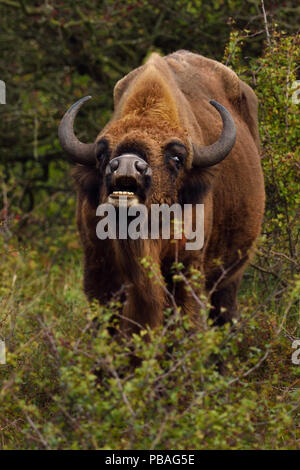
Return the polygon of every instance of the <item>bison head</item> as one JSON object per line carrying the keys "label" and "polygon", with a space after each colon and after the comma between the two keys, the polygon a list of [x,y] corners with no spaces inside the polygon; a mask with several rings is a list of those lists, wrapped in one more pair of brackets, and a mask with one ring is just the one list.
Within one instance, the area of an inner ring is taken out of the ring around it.
{"label": "bison head", "polygon": [[210,104],[216,108],[222,118],[223,126],[221,135],[216,142],[208,146],[200,146],[190,141],[187,131],[178,126],[166,125],[166,121],[153,120],[146,116],[143,120],[139,116],[127,115],[110,123],[98,137],[95,143],[85,144],[79,141],[75,135],[73,128],[74,120],[82,104],[92,97],[88,96],[81,99],[71,106],[64,116],[59,127],[59,137],[62,147],[70,156],[73,162],[92,168],[101,173],[104,183],[102,200],[117,205],[120,196],[125,195],[130,206],[137,203],[172,203],[178,200],[178,193],[191,163],[193,168],[205,168],[215,165],[223,160],[230,152],[235,142],[236,132],[233,120],[229,112],[220,104],[211,99]]}

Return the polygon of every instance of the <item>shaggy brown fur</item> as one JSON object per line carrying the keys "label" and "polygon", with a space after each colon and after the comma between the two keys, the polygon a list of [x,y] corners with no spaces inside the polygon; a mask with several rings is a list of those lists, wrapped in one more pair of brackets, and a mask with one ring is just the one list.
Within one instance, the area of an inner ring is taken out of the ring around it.
{"label": "shaggy brown fur", "polygon": [[[152,183],[146,203],[205,203],[205,244],[201,251],[186,251],[182,242],[178,244],[178,259],[184,263],[185,267],[194,266],[203,272],[207,292],[215,290],[211,297],[212,309],[211,314],[217,325],[229,321],[236,315],[236,298],[238,287],[254,244],[260,232],[264,206],[264,187],[259,152],[259,141],[257,117],[257,99],[252,89],[238,78],[234,72],[220,63],[186,51],[179,51],[164,58],[153,53],[146,64],[131,72],[117,83],[114,92],[115,111],[113,117],[99,135],[96,141],[107,142],[108,146],[93,169],[78,164],[74,172],[78,192],[77,211],[77,222],[84,250],[84,289],[89,299],[95,298],[104,303],[125,284],[127,289],[123,315],[143,326],[153,327],[162,323],[164,307],[168,301],[163,285],[149,278],[139,259],[148,255],[159,268],[159,273],[170,288],[171,283],[169,269],[175,257],[175,244],[167,240],[99,240],[96,236],[96,225],[99,219],[95,215],[97,205],[106,200],[103,172],[108,161],[124,152],[136,152],[147,160],[152,170]],[[216,141],[221,133],[222,123],[217,111],[208,103],[212,98],[225,106],[234,119],[237,132],[236,144],[227,158],[219,164],[207,169],[193,168],[192,142],[201,145],[209,145]],[[164,151],[166,144],[175,139],[183,143],[188,150],[184,167],[175,178],[164,160]],[[193,318],[197,317],[198,308],[193,299],[183,286],[179,286],[175,291],[176,303]],[[130,322],[124,321],[123,328],[130,328]],[[222,260],[222,267],[215,264],[216,259]]]}

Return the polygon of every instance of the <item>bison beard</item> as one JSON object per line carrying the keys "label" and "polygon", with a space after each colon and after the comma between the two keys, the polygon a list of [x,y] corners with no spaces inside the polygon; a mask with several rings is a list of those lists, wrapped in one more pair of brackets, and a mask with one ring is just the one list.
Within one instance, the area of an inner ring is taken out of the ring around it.
{"label": "bison beard", "polygon": [[[78,141],[73,130],[74,119],[80,107],[89,97],[84,98],[71,107],[62,120],[59,131],[61,145],[77,165],[73,171],[77,192],[77,223],[84,250],[84,289],[88,298],[106,302],[126,285],[122,327],[123,331],[130,331],[147,326],[154,327],[162,323],[164,309],[168,300],[167,287],[172,288],[171,266],[175,259],[183,263],[187,271],[192,266],[200,270],[204,277],[204,289],[209,293],[212,306],[210,315],[218,325],[232,321],[237,312],[236,298],[239,284],[260,231],[264,208],[264,187],[259,152],[259,141],[257,115],[257,99],[252,89],[238,78],[234,72],[220,63],[186,51],[180,51],[165,57],[153,53],[146,64],[131,72],[117,83],[114,92],[114,115],[92,144],[84,144]],[[133,202],[138,201],[150,208],[150,204],[205,204],[204,247],[197,251],[186,251],[183,243],[174,244],[169,240],[99,240],[96,235],[97,218],[96,213],[97,206],[108,201],[117,204],[117,194],[125,190]],[[199,308],[192,295],[180,284],[174,293],[177,305],[197,323]],[[150,279],[140,259],[151,256],[156,275]]]}

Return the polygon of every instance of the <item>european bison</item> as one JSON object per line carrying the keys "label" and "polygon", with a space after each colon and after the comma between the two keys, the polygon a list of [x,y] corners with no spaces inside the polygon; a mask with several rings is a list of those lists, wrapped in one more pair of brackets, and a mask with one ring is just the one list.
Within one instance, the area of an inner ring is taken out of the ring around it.
{"label": "european bison", "polygon": [[[84,289],[88,298],[106,302],[125,285],[126,297],[123,313],[130,321],[123,320],[123,331],[135,322],[140,325],[154,327],[162,322],[164,309],[168,300],[165,287],[149,277],[147,271],[140,262],[141,257],[150,256],[170,290],[172,285],[170,270],[175,258],[184,264],[186,270],[193,266],[201,271],[205,279],[206,292],[211,292],[211,318],[219,325],[232,320],[237,311],[237,291],[255,242],[260,232],[264,208],[264,185],[260,159],[256,96],[250,87],[238,78],[232,70],[218,62],[187,51],[178,51],[163,58],[154,52],[144,65],[132,71],[117,83],[114,90],[114,115],[92,144],[81,143],[74,134],[73,125],[75,117],[81,106],[89,97],[81,99],[70,108],[62,119],[59,130],[60,143],[76,165],[73,171],[77,190],[77,221],[84,251]],[[130,206],[140,202],[149,208],[151,204],[204,204],[204,247],[196,251],[187,251],[183,242],[175,243],[165,239],[133,240],[99,240],[96,234],[97,217],[96,212],[98,204],[109,201],[117,207],[119,196],[126,194]],[[176,303],[194,319],[199,309],[197,302],[180,283],[175,290]]]}

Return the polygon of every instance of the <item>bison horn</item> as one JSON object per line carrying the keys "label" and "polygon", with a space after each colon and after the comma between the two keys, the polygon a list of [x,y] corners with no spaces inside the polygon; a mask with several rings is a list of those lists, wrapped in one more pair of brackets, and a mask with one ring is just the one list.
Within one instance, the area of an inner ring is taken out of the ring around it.
{"label": "bison horn", "polygon": [[216,142],[211,145],[207,146],[197,146],[193,144],[194,155],[193,160],[193,166],[205,168],[216,164],[222,161],[229,154],[233,147],[235,143],[236,137],[236,128],[232,117],[225,107],[213,100],[210,100],[210,104],[216,108],[222,118],[223,124],[222,134]]}
{"label": "bison horn", "polygon": [[87,96],[82,98],[72,105],[65,114],[62,119],[59,126],[58,133],[60,143],[63,149],[68,153],[71,158],[75,163],[79,163],[83,165],[95,165],[95,144],[86,144],[79,141],[75,135],[73,127],[75,118],[79,110],[83,103],[91,98],[91,96]]}

